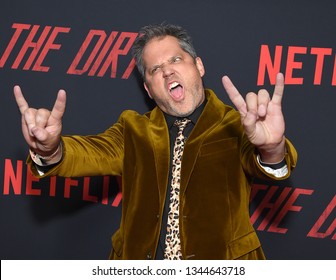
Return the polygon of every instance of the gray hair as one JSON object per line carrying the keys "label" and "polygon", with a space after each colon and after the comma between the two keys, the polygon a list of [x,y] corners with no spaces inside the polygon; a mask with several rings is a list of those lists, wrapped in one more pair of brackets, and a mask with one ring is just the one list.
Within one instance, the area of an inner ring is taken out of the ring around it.
{"label": "gray hair", "polygon": [[192,39],[188,34],[186,30],[179,26],[165,23],[160,24],[152,25],[145,26],[141,28],[139,37],[135,41],[132,47],[132,54],[135,59],[138,70],[144,81],[145,79],[145,67],[143,59],[143,52],[144,48],[148,42],[155,38],[162,38],[166,36],[172,36],[178,39],[181,48],[191,56],[195,60],[197,56],[196,52],[192,43]]}

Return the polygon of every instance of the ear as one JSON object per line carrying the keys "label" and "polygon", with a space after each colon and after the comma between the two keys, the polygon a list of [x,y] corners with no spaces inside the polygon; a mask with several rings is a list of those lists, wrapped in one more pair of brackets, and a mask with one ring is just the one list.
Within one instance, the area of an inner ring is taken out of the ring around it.
{"label": "ear", "polygon": [[151,95],[149,90],[145,82],[143,84],[146,91],[148,95],[151,99],[153,99],[152,95]]}
{"label": "ear", "polygon": [[203,77],[205,73],[205,69],[202,61],[200,57],[196,57],[196,66],[199,72],[201,77]]}

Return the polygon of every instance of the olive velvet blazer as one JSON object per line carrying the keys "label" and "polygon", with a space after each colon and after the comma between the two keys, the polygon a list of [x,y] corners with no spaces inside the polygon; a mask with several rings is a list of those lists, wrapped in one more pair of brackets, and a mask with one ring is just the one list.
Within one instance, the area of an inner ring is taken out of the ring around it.
{"label": "olive velvet blazer", "polygon": [[[239,114],[236,110],[220,101],[211,90],[205,89],[207,103],[198,121],[186,142],[182,161],[180,203],[180,225],[181,243],[183,259],[236,259],[256,250],[261,250],[259,239],[250,222],[249,211],[249,203],[251,184],[254,177],[262,179],[277,179],[263,170],[257,163],[255,147],[249,142],[244,133]],[[131,110],[123,112],[117,122],[103,133],[93,136],[62,136],[63,148],[63,157],[61,162],[43,175],[39,175],[29,156],[27,161],[34,175],[40,177],[55,175],[66,177],[113,175],[122,175],[122,193],[123,197],[120,227],[112,236],[112,244],[111,259],[151,259],[155,257],[158,243],[167,188],[170,163],[169,138],[168,129],[163,112],[157,106],[151,111],[143,115]],[[292,144],[286,139],[286,154],[285,158],[289,172],[283,179],[288,178],[297,161],[297,153]]]}

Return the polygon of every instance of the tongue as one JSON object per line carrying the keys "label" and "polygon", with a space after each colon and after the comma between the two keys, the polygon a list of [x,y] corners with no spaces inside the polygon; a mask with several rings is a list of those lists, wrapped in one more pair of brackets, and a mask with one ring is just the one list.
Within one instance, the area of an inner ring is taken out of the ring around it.
{"label": "tongue", "polygon": [[177,86],[177,87],[172,89],[170,92],[170,94],[174,100],[178,100],[181,99],[182,95],[183,97],[183,88],[181,86]]}

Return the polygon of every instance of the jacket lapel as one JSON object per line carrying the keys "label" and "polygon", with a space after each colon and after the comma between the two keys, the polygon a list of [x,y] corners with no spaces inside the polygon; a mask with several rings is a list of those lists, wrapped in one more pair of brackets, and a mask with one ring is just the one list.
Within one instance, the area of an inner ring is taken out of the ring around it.
{"label": "jacket lapel", "polygon": [[[190,135],[186,143],[184,150],[181,174],[181,194],[183,195],[186,190],[188,183],[202,144],[204,140],[214,127],[216,127],[219,121],[221,120],[224,113],[224,109],[223,103],[220,101],[212,91],[207,89],[205,92],[206,93],[207,103],[203,111]],[[221,112],[220,108],[223,109]]]}
{"label": "jacket lapel", "polygon": [[164,201],[166,196],[166,192],[168,181],[170,156],[169,145],[170,147],[168,130],[165,118],[163,112],[156,106],[152,111],[150,115],[149,129],[152,142],[153,146],[156,170],[157,180],[159,193],[160,205],[164,205]]}

